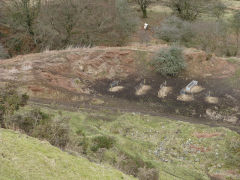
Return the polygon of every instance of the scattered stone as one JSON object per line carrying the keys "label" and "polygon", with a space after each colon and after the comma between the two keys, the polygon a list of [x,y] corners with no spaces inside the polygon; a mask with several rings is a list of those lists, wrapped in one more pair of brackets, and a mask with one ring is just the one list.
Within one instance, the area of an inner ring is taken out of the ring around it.
{"label": "scattered stone", "polygon": [[225,94],[225,97],[233,101],[233,102],[237,102],[236,98],[235,98],[232,96],[228,94]]}
{"label": "scattered stone", "polygon": [[206,112],[206,114],[210,119],[218,121],[220,120],[226,122],[234,124],[236,124],[238,120],[239,119],[235,116],[226,116],[222,115],[216,111],[215,111],[211,109],[207,109]]}
{"label": "scattered stone", "polygon": [[222,115],[211,109],[207,109],[206,112],[206,114],[210,119],[218,121],[218,120],[222,120],[224,117]]}
{"label": "scattered stone", "polygon": [[32,69],[32,65],[28,64],[24,64],[23,66],[22,64],[22,69],[23,71],[27,71]]}
{"label": "scattered stone", "polygon": [[225,117],[223,120],[224,122],[228,122],[234,124],[236,124],[238,120],[239,119],[235,116],[227,116],[229,117]]}

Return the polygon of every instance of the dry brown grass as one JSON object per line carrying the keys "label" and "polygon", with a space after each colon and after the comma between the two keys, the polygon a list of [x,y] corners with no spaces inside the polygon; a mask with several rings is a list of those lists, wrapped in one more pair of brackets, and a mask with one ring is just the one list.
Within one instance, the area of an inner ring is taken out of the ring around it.
{"label": "dry brown grass", "polygon": [[198,138],[209,138],[219,136],[223,135],[221,134],[223,133],[219,133],[215,132],[217,133],[194,133],[194,136]]}

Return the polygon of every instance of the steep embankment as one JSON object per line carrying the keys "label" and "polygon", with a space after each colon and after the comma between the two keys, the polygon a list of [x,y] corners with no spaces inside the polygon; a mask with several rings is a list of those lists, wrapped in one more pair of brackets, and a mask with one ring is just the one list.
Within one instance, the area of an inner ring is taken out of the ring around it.
{"label": "steep embankment", "polygon": [[[94,94],[93,92],[101,92],[101,90],[92,88],[97,82],[104,80],[113,81],[117,79],[128,81],[128,77],[134,77],[134,79],[137,83],[148,77],[150,79],[154,79],[151,67],[149,66],[149,62],[158,49],[165,47],[167,45],[149,46],[135,46],[131,47],[111,48],[101,47],[91,48],[69,49],[61,51],[48,51],[41,53],[22,56],[18,56],[12,59],[0,61],[0,83],[7,82],[15,82],[22,90],[26,92],[32,97],[38,97],[56,99],[69,99],[69,96],[74,96],[77,94],[83,94],[87,95]],[[179,82],[181,81],[181,86],[185,86],[187,82],[194,78],[200,79],[205,78],[225,78],[233,74],[237,70],[235,65],[214,56],[209,56],[204,52],[193,49],[186,49],[184,52],[185,58],[188,64],[187,69],[182,75],[181,79],[176,78],[175,80]],[[165,77],[156,77],[161,82],[157,82],[158,89]],[[107,90],[109,87],[103,87]],[[186,82],[182,81],[184,78]]]}
{"label": "steep embankment", "polygon": [[[41,102],[43,99],[57,103],[63,103],[68,105],[74,103],[80,106],[88,107],[93,105],[106,108],[110,107],[119,109],[124,108],[132,111],[143,112],[143,110],[149,109],[155,113],[163,113],[181,115],[199,118],[203,118],[203,122],[212,122],[218,126],[218,122],[224,122],[229,123],[232,129],[238,129],[236,125],[240,123],[239,118],[240,98],[238,85],[239,81],[238,64],[228,62],[228,61],[195,49],[185,49],[184,52],[185,59],[188,65],[186,70],[178,78],[173,78],[158,76],[153,73],[149,62],[157,51],[162,48],[167,45],[149,46],[134,45],[134,46],[122,47],[103,47],[68,49],[60,51],[46,51],[42,53],[19,56],[8,60],[0,61],[0,85],[8,82],[15,83],[21,91],[26,92],[33,99]],[[187,96],[179,96],[179,92],[193,79],[198,80],[200,89]],[[163,96],[159,96],[159,87],[164,81],[172,91]],[[123,87],[121,90],[109,89],[109,85],[118,80],[119,85]],[[147,87],[146,92],[141,91]],[[141,86],[144,82],[147,86]],[[223,126],[229,127],[228,125],[221,124]]]}
{"label": "steep embankment", "polygon": [[[0,61],[0,85],[7,82],[16,83],[20,91],[26,92],[31,98],[40,102],[45,99],[52,102],[59,103],[61,102],[67,105],[74,103],[78,106],[90,106],[94,105],[106,108],[110,107],[120,109],[124,108],[133,111],[142,112],[147,109],[156,113],[163,113],[181,115],[199,118],[204,118],[203,122],[211,122],[218,125],[218,122],[225,122],[231,125],[233,129],[236,129],[236,124],[240,123],[239,118],[240,98],[238,85],[240,80],[238,70],[239,65],[206,53],[195,49],[185,49],[184,52],[185,59],[188,65],[186,70],[178,78],[165,77],[154,74],[149,62],[157,51],[168,45],[143,46],[135,44],[136,45],[125,47],[104,47],[68,49],[60,51],[46,51],[42,53],[19,56],[8,60]],[[199,80],[199,85],[198,89],[187,96],[180,96],[180,90],[193,80]],[[169,93],[159,91],[159,86],[165,82],[169,88]],[[109,89],[109,85],[117,81],[121,89]],[[142,86],[143,83],[148,86]]]}
{"label": "steep embankment", "polygon": [[88,161],[88,160],[80,157],[76,157],[63,152],[59,149],[50,145],[49,143],[38,140],[19,133],[7,130],[0,129],[0,180],[7,180],[12,179],[17,180],[30,179],[47,180],[45,179],[52,180],[54,179],[59,180],[67,180],[65,179],[77,180],[82,179],[87,180],[87,179],[91,180],[95,179],[104,180],[111,180],[113,176],[115,180],[116,179],[135,179],[120,172],[110,167],[97,165]]}
{"label": "steep embankment", "polygon": [[[195,180],[199,179],[204,180],[208,180],[216,178],[223,179],[229,179],[238,180],[240,177],[239,164],[240,166],[240,135],[226,128],[219,128],[202,125],[170,120],[170,119],[157,116],[151,116],[132,113],[124,113],[105,111],[83,110],[75,110],[75,112],[66,111],[62,111],[62,115],[70,117],[70,125],[73,132],[83,143],[77,147],[75,149],[91,160],[103,163],[107,163],[119,169],[125,173],[133,175],[137,177],[141,180]],[[110,147],[100,145],[102,141],[95,141],[100,138],[103,139],[108,139],[108,142],[112,142]],[[60,110],[54,110],[50,108],[41,109],[49,113],[57,114]]]}
{"label": "steep embankment", "polygon": [[[85,115],[66,112],[71,118],[72,129],[84,132],[91,146],[93,136],[108,135],[116,138],[116,145],[107,152],[101,149],[94,154],[90,152],[88,158],[102,162],[107,162],[129,174],[133,174],[137,176],[142,173],[153,174],[158,169],[161,177],[173,177],[177,174],[182,179],[192,179],[193,175],[207,179],[211,176],[232,177],[239,177],[239,172],[236,168],[240,162],[234,160],[238,155],[239,135],[228,130],[210,129],[203,131],[203,125],[196,126],[174,121],[166,121],[161,117],[161,113],[191,116],[190,123],[196,120],[193,116],[202,118],[196,123],[204,123],[216,126],[225,126],[239,131],[239,88],[225,85],[224,82],[233,76],[232,82],[238,82],[237,63],[232,64],[225,60],[194,49],[187,49],[183,52],[188,65],[186,72],[175,78],[158,76],[152,72],[149,62],[154,54],[159,49],[166,45],[145,47],[141,46],[108,48],[102,47],[75,49],[69,49],[61,51],[47,51],[42,53],[16,57],[8,60],[0,61],[0,85],[10,82],[16,84],[20,91],[27,92],[31,99],[30,103],[49,106],[61,109],[53,103],[57,103],[78,112],[81,107],[89,110]],[[37,144],[38,153],[27,157],[29,164],[28,171],[33,170],[32,164],[47,163],[47,168],[57,173],[59,167],[61,173],[65,167],[77,167],[63,159],[74,158],[66,154],[61,158],[63,166],[50,167],[57,164],[59,158],[52,155],[42,156],[40,152],[48,153],[48,149],[42,150]],[[199,85],[195,92],[190,93],[191,101],[180,101],[179,93],[192,79],[199,80]],[[6,172],[14,171],[18,172],[21,162],[7,161],[3,162]],[[17,140],[6,147],[5,152],[9,151],[18,155],[23,145]],[[138,116],[126,114],[122,116],[115,112],[124,111],[131,112],[139,112],[156,115],[157,117]],[[166,88],[171,90],[159,91],[159,86],[166,81]],[[205,97],[212,98],[217,98],[217,102],[206,102]],[[7,170],[8,165],[12,167],[16,166],[17,170]],[[95,109],[101,109],[94,115],[90,114]],[[119,85],[112,89],[109,85],[115,83]],[[80,160],[75,160],[74,164],[82,165]],[[102,109],[107,114],[102,117],[100,113]],[[75,169],[68,174],[77,173],[79,169]],[[13,135],[4,137],[7,138],[13,137],[12,140],[18,136]],[[24,144],[30,142],[32,138],[27,138]],[[112,120],[110,114],[110,110],[114,110]],[[180,120],[186,120],[190,119],[181,116]],[[13,145],[19,142],[17,146],[15,151]],[[24,157],[25,153],[21,153],[20,159]],[[32,150],[32,147],[27,147],[23,152],[28,149]],[[90,174],[94,175],[93,171],[89,170]],[[97,174],[93,179],[102,175]],[[114,156],[118,153],[120,158]],[[218,115],[218,111],[224,113]],[[43,149],[47,145],[43,143]],[[4,139],[1,143],[8,141]],[[53,157],[53,161],[48,159]],[[132,167],[125,166],[126,164]]]}

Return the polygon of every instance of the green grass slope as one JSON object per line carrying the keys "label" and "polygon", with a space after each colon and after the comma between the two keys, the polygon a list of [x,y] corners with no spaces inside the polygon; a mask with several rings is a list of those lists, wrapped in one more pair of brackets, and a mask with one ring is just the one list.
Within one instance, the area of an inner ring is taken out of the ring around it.
{"label": "green grass slope", "polygon": [[49,143],[40,141],[38,140],[22,134],[8,130],[0,129],[0,179],[3,180],[51,180],[55,179],[58,180],[91,180],[134,179],[130,177],[125,175],[119,171],[113,169],[109,167],[104,167],[90,162],[86,159],[78,157],[76,157],[64,152],[57,148],[50,145]]}
{"label": "green grass slope", "polygon": [[[137,168],[141,167],[141,162],[146,162],[145,166],[153,166],[159,170],[159,180],[172,180],[183,179],[187,180],[202,179],[209,179],[217,177],[233,179],[240,179],[240,172],[239,168],[240,162],[240,135],[228,129],[219,127],[211,127],[204,125],[193,124],[179,121],[178,122],[163,118],[144,115],[103,112],[88,113],[80,112],[63,112],[64,115],[71,117],[71,124],[74,132],[83,132],[88,142],[87,154],[89,158],[95,157],[95,159],[100,158],[100,161],[122,168],[124,172],[129,173],[131,169],[134,170],[133,161],[135,161]],[[116,141],[113,148],[95,153],[91,152],[92,139],[97,136],[108,136],[113,137]],[[125,167],[121,167],[123,160],[125,163]]]}

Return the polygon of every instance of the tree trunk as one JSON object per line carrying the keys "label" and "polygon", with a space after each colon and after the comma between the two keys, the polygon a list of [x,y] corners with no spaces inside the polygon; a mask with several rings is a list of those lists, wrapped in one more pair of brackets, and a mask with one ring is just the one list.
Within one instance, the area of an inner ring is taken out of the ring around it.
{"label": "tree trunk", "polygon": [[238,55],[239,49],[239,33],[238,31],[237,36],[236,42],[237,40],[236,44],[237,42],[236,49],[237,47],[236,51],[236,55]]}
{"label": "tree trunk", "polygon": [[140,8],[142,9],[143,17],[143,18],[147,18],[147,9],[144,7]]}
{"label": "tree trunk", "polygon": [[6,128],[5,125],[3,116],[0,112],[0,128]]}

